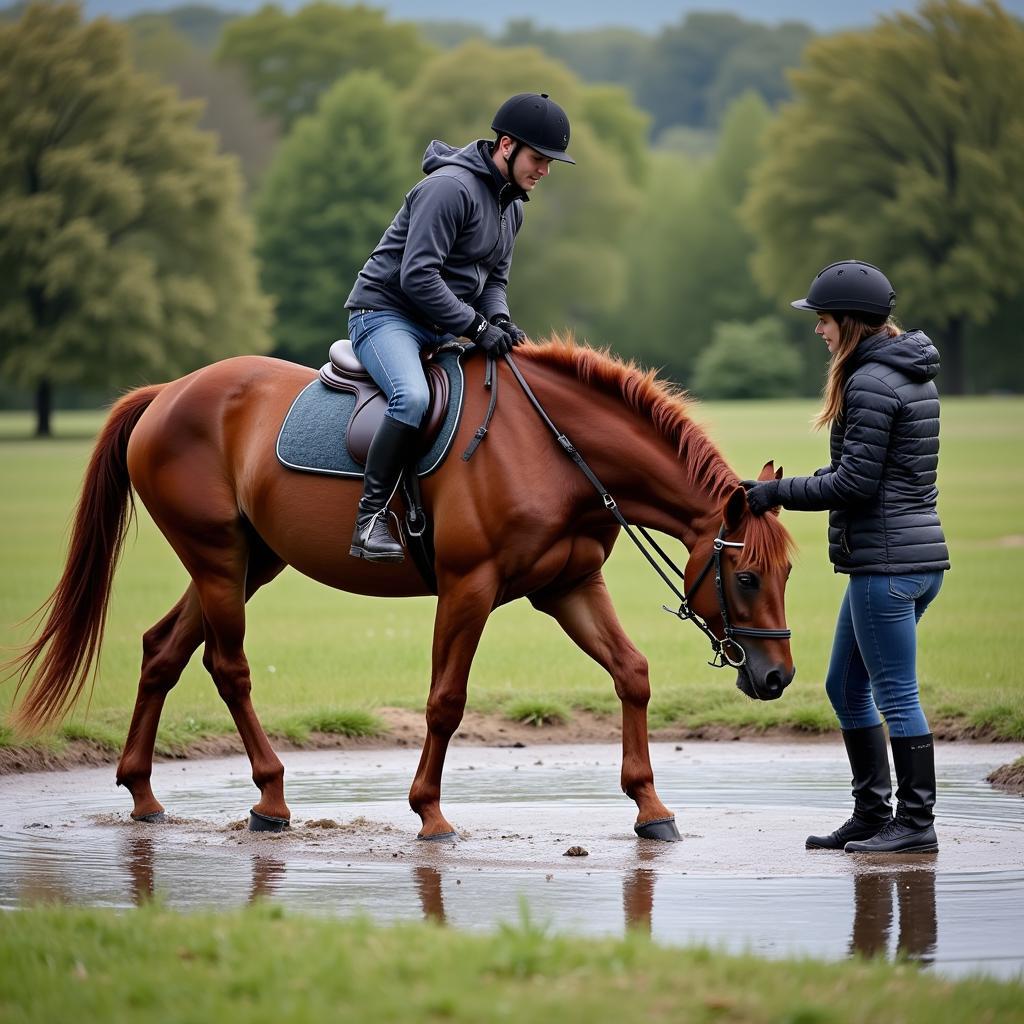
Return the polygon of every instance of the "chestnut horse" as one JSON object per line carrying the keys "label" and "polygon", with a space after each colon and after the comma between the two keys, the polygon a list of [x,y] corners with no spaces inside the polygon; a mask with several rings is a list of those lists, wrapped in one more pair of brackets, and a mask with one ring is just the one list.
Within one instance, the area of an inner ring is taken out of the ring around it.
{"label": "chestnut horse", "polygon": [[[14,717],[16,726],[36,730],[61,718],[79,697],[98,656],[117,557],[134,510],[133,487],[192,579],[176,606],[143,635],[143,657],[136,706],[115,778],[134,797],[133,818],[153,822],[164,815],[150,782],[156,733],[165,699],[200,643],[204,663],[238,727],[261,797],[252,809],[251,828],[282,828],[291,816],[284,794],[284,770],[253,710],[249,667],[243,649],[246,601],[288,565],[328,586],[363,595],[403,597],[430,593],[413,564],[373,565],[347,554],[361,481],[290,471],[275,459],[275,436],[294,398],[315,376],[309,368],[254,355],[218,362],[178,380],[132,391],[115,404],[94,448],[76,515],[65,570],[46,607],[49,612],[36,638],[15,663],[23,682],[33,680]],[[556,620],[575,643],[609,672],[622,705],[622,789],[636,802],[638,834],[675,839],[672,815],[656,794],[648,747],[649,666],[617,620],[601,570],[621,529],[582,472],[569,460],[505,365],[498,364],[501,395],[490,431],[471,461],[452,458],[422,482],[424,503],[434,527],[438,589],[424,747],[408,798],[427,840],[454,835],[441,809],[442,772],[449,741],[462,720],[471,665],[486,619],[496,607],[522,597]],[[722,610],[747,638],[736,684],[750,697],[778,698],[794,674],[783,614],[790,539],[775,515],[754,518],[747,510],[744,488],[703,431],[692,421],[683,393],[608,354],[559,338],[515,350],[524,379],[617,500],[626,521],[673,536],[690,551],[685,576],[692,607],[719,638],[724,628]],[[467,361],[465,408],[453,450],[465,448],[488,403],[482,358]]]}

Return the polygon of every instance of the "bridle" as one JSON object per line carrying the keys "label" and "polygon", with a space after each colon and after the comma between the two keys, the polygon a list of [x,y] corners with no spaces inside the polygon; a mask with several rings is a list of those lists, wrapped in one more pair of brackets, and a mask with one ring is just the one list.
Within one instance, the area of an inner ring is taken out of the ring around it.
{"label": "bridle", "polygon": [[[707,664],[717,668],[731,667],[739,669],[747,663],[746,651],[736,638],[747,637],[762,639],[790,639],[791,629],[767,629],[738,626],[731,623],[722,576],[722,552],[726,547],[743,548],[744,542],[726,540],[727,526],[723,522],[713,543],[711,555],[690,587],[681,591],[644,544],[641,536],[671,571],[685,583],[685,574],[662,549],[644,526],[632,526],[621,513],[614,498],[603,485],[565,434],[554,425],[510,355],[506,352],[504,359],[522,389],[563,450],[574,462],[601,497],[604,505],[680,602],[677,610],[663,605],[664,610],[684,621],[692,621],[711,642],[713,657]],[[690,601],[712,569],[719,609],[723,624],[723,637],[718,637],[705,619],[692,609]],[[485,436],[496,402],[498,376],[492,372],[493,357],[488,355],[485,383],[492,391],[486,418],[462,458],[467,461]],[[729,649],[737,653],[730,657]]]}
{"label": "bridle", "polygon": [[[722,552],[725,547],[744,548],[743,542],[725,540],[726,528],[724,523],[713,543],[712,553],[691,586],[681,596],[673,586],[672,588],[682,601],[677,611],[663,605],[664,610],[684,621],[692,621],[709,638],[714,652],[713,659],[709,664],[715,667],[723,667],[727,664],[737,669],[746,663],[746,651],[735,638],[741,636],[768,639],[790,639],[791,629],[771,629],[737,626],[730,622],[721,571]],[[714,569],[714,580],[720,613],[723,623],[723,636],[720,640],[710,628],[707,622],[692,609],[690,602],[692,597],[712,568]],[[683,575],[659,549],[659,553],[678,574]],[[738,658],[730,657],[727,650],[731,647],[738,651]]]}

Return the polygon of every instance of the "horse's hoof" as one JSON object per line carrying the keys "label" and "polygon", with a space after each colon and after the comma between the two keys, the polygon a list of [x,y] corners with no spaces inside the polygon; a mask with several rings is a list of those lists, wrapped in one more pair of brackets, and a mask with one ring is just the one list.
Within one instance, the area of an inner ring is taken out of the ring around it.
{"label": "horse's hoof", "polygon": [[634,825],[634,830],[639,838],[671,842],[679,842],[681,838],[673,816]]}
{"label": "horse's hoof", "polygon": [[429,835],[418,834],[416,839],[429,842],[446,842],[453,843],[458,840],[458,834],[453,830],[448,832]]}
{"label": "horse's hoof", "polygon": [[161,810],[142,815],[131,814],[132,821],[148,824],[161,824],[167,822],[167,816],[165,811]]}
{"label": "horse's hoof", "polygon": [[253,809],[250,809],[250,815],[248,825],[248,830],[255,832],[266,832],[279,833],[290,827],[289,820],[266,815],[257,812]]}

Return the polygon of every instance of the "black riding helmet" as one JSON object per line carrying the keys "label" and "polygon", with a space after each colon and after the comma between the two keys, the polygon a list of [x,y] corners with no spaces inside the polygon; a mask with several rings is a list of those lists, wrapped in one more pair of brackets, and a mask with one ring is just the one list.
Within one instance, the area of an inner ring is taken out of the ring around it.
{"label": "black riding helmet", "polygon": [[491,127],[500,135],[506,135],[551,159],[572,164],[576,162],[565,152],[570,138],[570,123],[565,111],[546,94],[523,93],[515,95],[503,103],[495,115]]}
{"label": "black riding helmet", "polygon": [[868,314],[873,318],[887,318],[895,307],[895,291],[886,276],[877,267],[861,261],[848,260],[834,263],[821,270],[812,283],[805,298],[790,302],[793,308],[817,312],[852,312]]}

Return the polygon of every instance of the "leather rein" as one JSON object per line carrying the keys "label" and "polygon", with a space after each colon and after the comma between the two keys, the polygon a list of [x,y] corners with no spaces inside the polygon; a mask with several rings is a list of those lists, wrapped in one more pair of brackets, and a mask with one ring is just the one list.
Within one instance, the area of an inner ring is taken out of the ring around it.
{"label": "leather rein", "polygon": [[[664,610],[684,621],[690,621],[702,631],[711,643],[713,658],[707,664],[717,668],[729,667],[740,668],[747,662],[746,651],[736,638],[787,639],[791,637],[791,629],[764,629],[733,625],[730,621],[722,574],[722,552],[726,547],[743,548],[744,542],[726,540],[727,527],[723,523],[713,543],[712,553],[691,586],[682,592],[644,543],[645,540],[669,570],[685,583],[685,574],[664,551],[644,526],[632,526],[622,514],[615,500],[565,434],[555,426],[508,352],[502,356],[519,385],[566,455],[570,457],[600,496],[604,505],[679,601],[677,610],[663,605]],[[718,637],[705,619],[690,607],[692,598],[712,569],[719,609],[723,624],[723,637]],[[498,376],[494,371],[495,358],[488,353],[485,386],[492,392],[485,419],[461,457],[467,462],[486,435],[496,406]]]}

